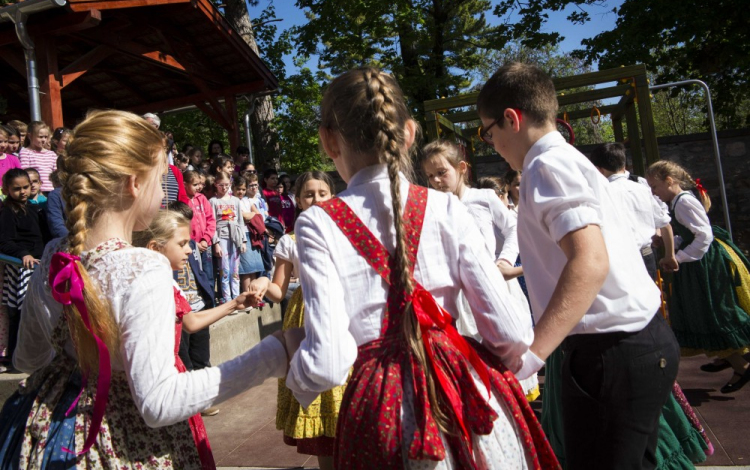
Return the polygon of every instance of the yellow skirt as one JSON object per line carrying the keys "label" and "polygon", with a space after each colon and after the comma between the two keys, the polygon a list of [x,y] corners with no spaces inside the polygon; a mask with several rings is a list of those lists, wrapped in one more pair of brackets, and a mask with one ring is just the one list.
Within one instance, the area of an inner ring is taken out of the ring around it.
{"label": "yellow skirt", "polygon": [[[345,385],[337,387],[321,394],[315,399],[307,409],[303,409],[294,397],[292,393],[285,385],[285,379],[279,379],[277,405],[276,428],[283,431],[284,435],[296,439],[316,438],[323,436],[334,438],[341,401],[345,389]],[[283,330],[304,326],[304,305],[301,288],[298,288],[293,295],[288,306],[283,323]]]}

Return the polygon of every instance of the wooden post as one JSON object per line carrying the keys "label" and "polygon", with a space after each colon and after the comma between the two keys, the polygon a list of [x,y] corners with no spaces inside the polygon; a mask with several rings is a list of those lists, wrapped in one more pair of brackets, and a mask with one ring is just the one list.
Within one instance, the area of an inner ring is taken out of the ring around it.
{"label": "wooden post", "polygon": [[239,144],[239,126],[237,112],[236,96],[233,94],[225,95],[225,105],[229,120],[229,128],[227,128],[231,153],[230,153],[234,158],[234,153]]}
{"label": "wooden post", "polygon": [[650,93],[648,85],[648,81],[645,75],[638,75],[635,77],[636,89],[636,95],[638,99],[638,110],[644,143],[646,160],[647,166],[659,160],[658,145],[653,118]]}
{"label": "wooden post", "polygon": [[34,38],[38,63],[37,73],[40,84],[40,100],[42,119],[52,130],[63,126],[63,117],[61,95],[55,40],[53,36],[43,35],[39,35]]}
{"label": "wooden post", "polygon": [[427,112],[425,118],[425,122],[427,137],[427,142],[431,142],[437,140],[439,137],[439,127],[438,116],[436,112]]}
{"label": "wooden post", "polygon": [[642,176],[645,175],[645,171],[643,155],[641,147],[641,142],[637,117],[634,103],[628,103],[625,114],[626,116],[627,134],[632,156],[633,166],[633,172],[638,175]]}
{"label": "wooden post", "polygon": [[615,140],[617,142],[624,142],[624,138],[623,127],[621,118],[613,118],[612,121]]}

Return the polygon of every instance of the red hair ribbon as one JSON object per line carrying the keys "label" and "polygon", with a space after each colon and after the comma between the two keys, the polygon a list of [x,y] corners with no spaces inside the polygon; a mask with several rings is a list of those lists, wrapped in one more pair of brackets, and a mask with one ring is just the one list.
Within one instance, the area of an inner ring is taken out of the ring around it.
{"label": "red hair ribbon", "polygon": [[[84,301],[83,293],[84,283],[77,264],[80,258],[65,252],[58,252],[53,255],[50,266],[49,279],[53,298],[64,305],[75,305],[86,327],[95,339],[99,355],[99,368],[97,382],[96,395],[94,399],[93,411],[89,433],[85,440],[83,449],[75,455],[86,454],[95,442],[99,432],[107,404],[111,379],[111,368],[109,351],[103,340],[98,337],[91,324],[87,308]],[[72,411],[86,387],[87,383],[87,374],[84,373],[82,389],[66,415]],[[63,446],[64,451],[70,453],[76,452]]]}
{"label": "red hair ribbon", "polygon": [[444,331],[451,342],[470,363],[479,376],[486,388],[488,396],[490,395],[490,380],[488,368],[479,356],[475,349],[471,347],[464,337],[460,335],[453,325],[451,315],[438,305],[434,297],[426,290],[421,285],[417,284],[413,293],[406,300],[411,300],[413,310],[419,323],[425,350],[430,361],[441,388],[445,394],[453,410],[463,437],[472,453],[473,448],[471,435],[464,420],[463,405],[460,396],[451,384],[451,378],[438,364],[435,356],[432,337],[429,333],[430,328],[436,327]]}
{"label": "red hair ribbon", "polygon": [[700,177],[695,179],[696,188],[700,195],[702,196],[706,194],[708,192],[707,191],[703,185],[702,185]]}

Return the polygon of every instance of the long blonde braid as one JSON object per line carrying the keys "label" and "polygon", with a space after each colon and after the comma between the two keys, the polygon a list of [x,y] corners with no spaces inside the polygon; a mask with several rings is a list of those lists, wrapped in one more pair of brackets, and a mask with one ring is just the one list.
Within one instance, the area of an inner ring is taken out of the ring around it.
{"label": "long blonde braid", "polygon": [[[119,111],[101,111],[92,113],[74,129],[73,136],[59,170],[63,198],[67,209],[66,225],[68,229],[67,250],[72,255],[80,256],[85,249],[89,229],[103,212],[123,210],[135,202],[126,192],[126,184],[130,176],[143,177],[166,163],[161,162],[161,137],[153,127],[140,117],[130,113]],[[84,284],[83,294],[92,328],[107,346],[113,358],[117,355],[119,348],[119,332],[109,302],[89,275],[85,266],[79,261],[77,265]],[[86,327],[77,309],[71,304],[62,309],[66,316],[80,367],[85,372],[96,371],[98,364],[98,350],[93,336]]]}
{"label": "long blonde braid", "polygon": [[[411,275],[412,267],[408,255],[402,209],[401,180],[400,173],[412,174],[411,160],[406,148],[405,127],[410,118],[402,91],[393,77],[374,68],[369,67],[352,71],[340,76],[329,85],[321,107],[322,125],[339,133],[355,152],[365,155],[377,155],[379,161],[387,166],[392,202],[393,218],[396,235],[395,256],[398,262],[396,267],[399,283],[407,294],[411,294],[414,288]],[[407,304],[403,315],[404,339],[426,374],[431,411],[439,427],[446,432],[450,432],[448,419],[437,390],[431,364],[428,360],[421,337],[421,332],[411,305]]]}

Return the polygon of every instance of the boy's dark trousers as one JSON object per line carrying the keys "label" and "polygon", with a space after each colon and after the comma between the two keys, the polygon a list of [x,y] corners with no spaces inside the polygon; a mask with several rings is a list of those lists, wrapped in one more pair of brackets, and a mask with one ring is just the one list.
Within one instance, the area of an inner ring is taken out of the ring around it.
{"label": "boy's dark trousers", "polygon": [[569,336],[562,344],[564,358],[562,374],[562,395],[565,448],[567,468],[572,470],[607,469],[653,469],[656,465],[656,448],[661,410],[667,399],[676,378],[680,356],[679,347],[673,333],[658,313],[644,329],[635,333],[582,334]]}
{"label": "boy's dark trousers", "polygon": [[192,334],[182,331],[180,347],[179,352],[179,356],[188,370],[198,370],[206,367],[210,367],[210,340],[209,327]]}

